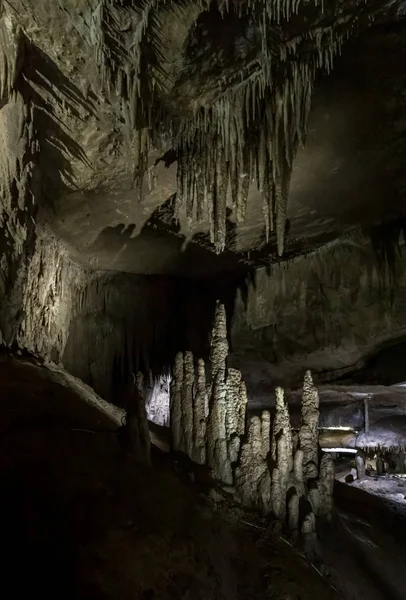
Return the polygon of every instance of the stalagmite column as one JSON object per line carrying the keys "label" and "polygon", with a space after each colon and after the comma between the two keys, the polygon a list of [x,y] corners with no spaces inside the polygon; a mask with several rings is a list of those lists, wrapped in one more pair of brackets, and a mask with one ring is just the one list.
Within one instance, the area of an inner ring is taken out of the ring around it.
{"label": "stalagmite column", "polygon": [[206,386],[206,381],[205,364],[203,359],[199,359],[197,370],[197,392],[194,401],[193,421],[194,443],[194,460],[199,464],[205,464],[206,460],[206,418],[208,414],[208,400]]}
{"label": "stalagmite column", "polygon": [[312,507],[312,511],[316,517],[319,513],[320,507],[320,499],[319,482],[308,490],[308,500],[309,500]]}
{"label": "stalagmite column", "polygon": [[302,532],[303,542],[305,554],[309,560],[313,560],[316,552],[317,542],[316,524],[315,515],[311,512],[305,516],[302,526]]}
{"label": "stalagmite column", "polygon": [[290,418],[287,404],[284,397],[284,390],[279,387],[275,389],[276,397],[276,412],[273,424],[272,432],[271,451],[271,455],[274,462],[277,462],[277,446],[279,438],[283,434],[285,438],[286,450],[286,458],[288,462],[287,467],[288,471],[291,471],[293,467],[293,459],[292,436]]}
{"label": "stalagmite column", "polygon": [[269,512],[271,508],[271,500],[270,496],[271,486],[271,479],[266,460],[263,457],[263,440],[261,430],[261,419],[257,416],[252,416],[249,421],[247,439],[242,447],[239,465],[236,470],[235,475],[235,484],[242,501],[246,505],[259,507],[263,513]]}
{"label": "stalagmite column", "polygon": [[355,459],[357,474],[358,479],[361,479],[365,477],[365,462],[364,458],[361,454],[357,454]]}
{"label": "stalagmite column", "polygon": [[190,352],[186,352],[184,356],[184,373],[182,393],[182,431],[184,439],[184,451],[192,460],[194,455],[193,433],[194,409],[193,401],[194,369],[194,365],[193,354]]}
{"label": "stalagmite column", "polygon": [[227,373],[226,390],[226,427],[228,451],[229,459],[231,464],[237,461],[240,448],[240,406],[243,399],[240,398],[241,373],[237,370],[233,369],[228,369]]}
{"label": "stalagmite column", "polygon": [[264,410],[261,415],[261,427],[262,449],[262,458],[267,459],[269,453],[271,448],[270,449],[271,441],[270,437],[271,429],[271,420],[270,411]]}
{"label": "stalagmite column", "polygon": [[296,482],[303,485],[304,480],[303,475],[303,455],[304,457],[303,450],[299,449],[295,451],[294,460],[294,474]]}
{"label": "stalagmite column", "polygon": [[281,479],[279,470],[276,466],[272,471],[271,484],[271,502],[272,510],[276,517],[281,520],[284,520],[285,516],[286,498],[286,493],[283,493],[281,486]]}
{"label": "stalagmite column", "polygon": [[172,442],[174,451],[181,451],[184,449],[182,439],[183,435],[182,426],[182,396],[184,373],[184,364],[183,355],[180,351],[176,356],[174,370],[171,385],[171,420]]}
{"label": "stalagmite column", "polygon": [[303,469],[305,480],[317,478],[318,474],[319,434],[318,428],[319,426],[319,399],[317,389],[314,385],[310,371],[306,371],[304,380],[302,400],[302,421],[299,434],[300,447],[304,454],[303,463]]}
{"label": "stalagmite column", "polygon": [[207,459],[209,467],[212,469],[214,477],[227,484],[233,484],[233,476],[228,456],[228,452],[226,426],[226,393],[225,372],[223,368],[217,371],[212,391],[212,396],[207,428]]}
{"label": "stalagmite column", "polygon": [[227,332],[226,313],[224,305],[217,302],[211,341],[210,359],[211,365],[211,376],[214,383],[217,373],[221,369],[225,370],[226,364],[226,360],[228,355],[229,347],[227,339]]}
{"label": "stalagmite column", "polygon": [[288,505],[288,526],[293,539],[297,538],[299,534],[299,496],[295,491],[290,498]]}
{"label": "stalagmite column", "polygon": [[239,414],[237,431],[240,436],[244,436],[246,425],[246,414],[248,399],[247,390],[245,382],[241,380],[239,387],[239,397],[240,401],[239,406]]}
{"label": "stalagmite column", "polygon": [[333,504],[333,494],[335,474],[334,462],[332,458],[328,453],[324,453],[320,463],[320,473],[318,485],[320,497],[319,514],[326,518],[330,518]]}

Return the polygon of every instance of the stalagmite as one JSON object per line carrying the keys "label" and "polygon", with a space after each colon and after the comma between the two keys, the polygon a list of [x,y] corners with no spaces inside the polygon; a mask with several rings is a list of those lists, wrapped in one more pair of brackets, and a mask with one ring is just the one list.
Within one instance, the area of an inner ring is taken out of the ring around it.
{"label": "stalagmite", "polygon": [[304,455],[303,450],[299,449],[295,451],[294,460],[294,472],[295,478],[298,483],[303,484],[304,479],[303,474],[303,459]]}
{"label": "stalagmite", "polygon": [[182,440],[183,436],[182,425],[182,398],[184,374],[184,362],[182,353],[178,353],[175,359],[175,363],[173,375],[171,383],[171,425],[173,449],[176,451],[183,451],[183,444]]}
{"label": "stalagmite", "polygon": [[361,479],[365,477],[365,462],[364,458],[361,454],[357,454],[355,458],[355,459],[357,474],[358,479]]}
{"label": "stalagmite", "polygon": [[315,515],[311,512],[305,516],[303,521],[302,528],[302,533],[304,549],[305,554],[309,560],[313,560],[316,552],[317,542],[316,524]]}
{"label": "stalagmite", "polygon": [[294,491],[289,500],[288,505],[288,527],[291,534],[294,539],[296,539],[299,533],[299,495]]}
{"label": "stalagmite", "polygon": [[193,421],[194,442],[193,455],[194,460],[199,464],[205,464],[206,458],[206,418],[208,415],[208,399],[206,385],[206,379],[205,364],[203,359],[198,359],[197,376],[197,392],[194,400]]}
{"label": "stalagmite", "polygon": [[331,456],[327,453],[324,453],[320,463],[319,489],[320,499],[319,514],[328,519],[331,517],[333,502],[333,493],[335,474],[334,462]]}
{"label": "stalagmite", "polygon": [[308,498],[312,507],[312,510],[315,516],[317,516],[319,512],[320,506],[320,497],[319,486],[315,484],[315,485],[308,490]]}
{"label": "stalagmite", "polygon": [[227,329],[226,314],[224,305],[219,302],[217,302],[212,333],[210,357],[211,367],[211,372],[212,380],[215,381],[217,374],[220,369],[224,370],[226,366],[226,360],[228,355],[229,347],[227,337]]}
{"label": "stalagmite", "polygon": [[233,475],[228,455],[227,437],[226,428],[226,393],[225,372],[223,368],[217,371],[216,378],[213,385],[210,412],[207,427],[207,455],[208,465],[211,469],[215,478],[226,484],[233,484]]}
{"label": "stalagmite", "polygon": [[281,479],[279,469],[275,467],[272,472],[271,485],[271,502],[272,510],[275,515],[279,520],[284,521],[286,512],[286,491],[284,494],[281,487]]}
{"label": "stalagmite", "polygon": [[310,371],[306,371],[304,380],[302,400],[302,420],[299,434],[300,448],[303,452],[303,469],[305,480],[317,478],[318,474],[319,436],[319,398],[317,389],[314,385]]}
{"label": "stalagmite", "polygon": [[235,484],[242,501],[245,505],[257,506],[262,512],[266,513],[270,511],[271,507],[271,479],[266,460],[263,459],[261,425],[261,419],[257,416],[252,416],[249,421],[247,439],[242,447],[239,464],[235,472]]}
{"label": "stalagmite", "polygon": [[246,385],[244,381],[241,381],[239,387],[239,400],[240,398],[239,407],[239,411],[237,431],[240,436],[244,435],[246,427],[246,412],[248,400],[247,391]]}
{"label": "stalagmite", "polygon": [[192,460],[194,456],[194,443],[193,425],[194,417],[193,388],[195,375],[194,370],[194,363],[193,354],[190,352],[185,352],[184,359],[184,370],[182,394],[182,430],[184,442],[184,451]]}
{"label": "stalagmite", "polygon": [[262,449],[262,456],[264,460],[266,460],[270,451],[270,438],[271,422],[270,411],[264,410],[261,416],[261,427]]}
{"label": "stalagmite", "polygon": [[231,465],[237,461],[240,447],[239,418],[240,420],[240,405],[241,401],[240,396],[241,373],[237,370],[233,369],[228,369],[227,373],[226,390],[226,427],[228,451],[229,458]]}
{"label": "stalagmite", "polygon": [[285,439],[286,449],[287,470],[291,471],[293,467],[292,433],[287,402],[285,401],[283,389],[279,387],[275,389],[276,397],[276,412],[272,429],[271,456],[274,462],[277,462],[277,446],[279,438],[283,434]]}

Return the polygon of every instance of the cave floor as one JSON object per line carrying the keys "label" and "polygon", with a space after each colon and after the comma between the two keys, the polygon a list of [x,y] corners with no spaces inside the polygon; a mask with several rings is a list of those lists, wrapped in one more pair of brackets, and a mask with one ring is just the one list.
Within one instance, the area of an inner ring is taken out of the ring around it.
{"label": "cave floor", "polygon": [[75,387],[48,373],[44,366],[29,370],[23,361],[8,359],[8,368],[0,369],[1,432],[0,439],[0,506],[2,541],[4,549],[2,585],[7,598],[19,598],[37,593],[43,598],[106,600],[133,599],[165,600],[170,598],[196,600],[218,599],[329,600],[338,597],[327,582],[300,555],[253,515],[205,493],[197,481],[192,484],[187,473],[174,471],[172,457],[155,449],[152,467],[138,466],[123,453],[117,429],[120,415],[97,410],[97,399],[89,406]]}

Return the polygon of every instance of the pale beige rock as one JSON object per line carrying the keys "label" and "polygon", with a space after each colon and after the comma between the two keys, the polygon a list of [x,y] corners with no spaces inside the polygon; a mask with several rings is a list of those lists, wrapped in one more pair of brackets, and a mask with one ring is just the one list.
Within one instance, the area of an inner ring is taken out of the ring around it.
{"label": "pale beige rock", "polygon": [[206,419],[208,415],[208,400],[206,388],[206,381],[205,364],[203,359],[198,359],[197,375],[197,379],[196,383],[197,391],[194,401],[193,420],[194,442],[194,460],[199,464],[205,464],[206,460]]}
{"label": "pale beige rock", "polygon": [[208,465],[211,469],[214,477],[226,484],[233,484],[233,475],[228,456],[227,438],[226,429],[226,390],[225,373],[224,369],[219,369],[217,373],[213,386],[213,394],[207,426],[207,455]]}
{"label": "pale beige rock", "polygon": [[227,330],[226,313],[224,305],[217,301],[211,339],[210,359],[211,365],[211,372],[212,380],[215,381],[217,374],[220,369],[224,370],[226,367],[226,360],[228,355],[229,347],[227,337]]}
{"label": "pale beige rock", "polygon": [[319,489],[320,497],[320,503],[319,514],[325,518],[330,519],[333,505],[333,492],[335,476],[335,471],[334,462],[329,453],[323,453],[323,455],[320,464]]}
{"label": "pale beige rock", "polygon": [[314,385],[310,371],[306,371],[304,380],[302,400],[302,421],[299,434],[300,443],[300,447],[304,454],[303,461],[303,470],[305,480],[317,478],[318,474],[319,434],[319,399],[317,389]]}

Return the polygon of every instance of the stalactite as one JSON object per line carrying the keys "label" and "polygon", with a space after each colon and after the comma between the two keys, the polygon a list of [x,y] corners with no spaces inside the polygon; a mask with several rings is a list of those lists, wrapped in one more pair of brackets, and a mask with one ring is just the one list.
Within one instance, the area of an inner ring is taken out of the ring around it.
{"label": "stalactite", "polygon": [[317,389],[314,385],[310,371],[306,371],[304,380],[302,400],[302,421],[299,433],[300,447],[304,454],[303,463],[303,468],[305,480],[317,478],[318,474],[319,436],[319,398]]}
{"label": "stalactite", "polygon": [[[122,5],[113,0],[101,0],[91,15],[89,31],[104,85],[110,96],[120,98],[128,129],[147,132],[148,144],[143,140],[140,147],[138,133],[135,137],[134,156],[138,195],[142,193],[142,182],[150,138],[158,138],[164,130],[178,156],[178,208],[185,212],[187,227],[192,227],[195,218],[202,221],[204,203],[209,211],[211,240],[217,253],[223,251],[226,241],[226,193],[230,183],[237,222],[244,221],[250,183],[256,179],[263,196],[263,206],[267,240],[275,225],[278,255],[283,253],[290,174],[297,149],[305,140],[314,80],[319,69],[332,70],[334,56],[340,53],[343,42],[352,30],[356,30],[356,20],[335,19],[333,26],[323,25],[286,40],[279,32],[282,21],[288,22],[300,10],[301,1],[257,0],[238,4],[238,13],[259,30],[262,44],[258,71],[247,73],[242,71],[242,83],[221,92],[210,106],[202,105],[197,102],[190,121],[173,119],[173,108],[165,110],[160,93],[166,95],[171,71],[164,58],[169,44],[161,25],[169,18],[177,18],[174,5],[164,0],[153,0]],[[208,4],[202,1],[183,10],[182,19],[188,22],[179,35],[186,35],[202,10],[206,10]],[[235,8],[228,2],[220,2],[219,9],[224,15]],[[308,1],[322,13],[322,4],[316,0]],[[11,73],[6,63],[0,72]],[[147,60],[149,68],[144,70],[142,66]]]}

